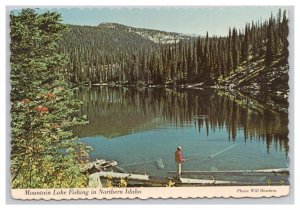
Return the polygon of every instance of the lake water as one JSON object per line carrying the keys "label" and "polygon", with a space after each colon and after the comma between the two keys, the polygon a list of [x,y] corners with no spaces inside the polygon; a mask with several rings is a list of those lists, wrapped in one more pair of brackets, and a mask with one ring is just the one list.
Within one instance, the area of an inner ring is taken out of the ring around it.
{"label": "lake water", "polygon": [[[104,87],[81,87],[77,97],[85,102],[80,113],[88,116],[89,124],[74,128],[75,134],[84,142],[94,148],[90,155],[92,159],[100,158],[116,160],[118,164],[128,171],[163,176],[173,176],[168,172],[177,170],[174,160],[174,153],[179,144],[183,149],[184,158],[196,158],[183,164],[183,171],[190,171],[242,170],[284,168],[288,168],[288,114],[268,109],[249,99],[238,94],[233,95],[209,90],[175,90],[163,88],[144,88]],[[160,170],[155,165],[158,156],[163,160],[164,168]],[[221,177],[228,180],[237,178],[235,177]],[[258,179],[265,181],[268,177],[262,177]],[[139,164],[150,160],[154,162]],[[251,182],[251,177],[246,179]]]}

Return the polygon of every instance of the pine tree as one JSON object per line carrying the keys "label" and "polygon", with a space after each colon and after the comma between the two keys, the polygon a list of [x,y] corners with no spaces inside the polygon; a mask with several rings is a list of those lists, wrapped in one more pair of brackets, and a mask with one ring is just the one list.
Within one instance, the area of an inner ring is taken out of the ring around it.
{"label": "pine tree", "polygon": [[[255,62],[265,57],[268,65],[274,60],[278,58],[281,62],[283,56],[287,65],[288,51],[288,21],[286,12],[279,11],[275,19],[272,14],[270,21],[246,23],[243,29],[230,28],[227,37],[210,37],[207,31],[206,36],[195,39],[191,38],[187,39],[183,38],[176,39],[174,44],[170,43],[168,44],[148,42],[140,36],[127,33],[121,30],[111,30],[107,28],[84,26],[70,26],[70,32],[65,33],[61,43],[61,51],[69,53],[71,62],[65,69],[67,69],[67,76],[71,81],[76,83],[99,82],[114,80],[118,80],[125,83],[129,81],[133,83],[140,82],[144,83],[153,82],[170,82],[177,80],[183,82],[203,82],[208,83],[212,80],[216,81],[221,75],[224,79],[231,75],[238,67],[241,71],[246,65],[248,69],[252,66],[250,62]],[[113,34],[116,38],[110,39]]]}
{"label": "pine tree", "polygon": [[251,29],[251,33],[253,38],[251,39],[250,44],[251,46],[252,44],[252,49],[250,48],[251,50],[248,52],[253,55],[252,56],[253,58],[257,58],[259,55],[259,45],[262,45],[258,43],[261,43],[261,40],[257,37],[259,37],[257,28],[258,28],[256,24],[255,26],[253,22]]}
{"label": "pine tree", "polygon": [[235,70],[239,64],[239,57],[238,42],[237,30],[234,28],[233,27],[232,34],[232,55],[233,65],[233,69]]}
{"label": "pine tree", "polygon": [[245,33],[242,43],[241,52],[241,56],[243,61],[248,61],[249,51],[249,38],[250,40],[249,35],[250,37],[249,33],[250,35],[249,29],[247,24],[246,23],[245,29]]}
{"label": "pine tree", "polygon": [[202,74],[203,62],[203,53],[202,49],[203,51],[202,43],[200,37],[198,37],[196,42],[196,46],[197,50],[196,49],[197,59],[197,65],[198,63],[197,70],[197,77],[198,82],[200,82],[201,72]]}
{"label": "pine tree", "polygon": [[187,77],[189,81],[193,76],[193,61],[192,52],[193,52],[191,48],[191,44],[189,43],[188,42],[186,47],[187,51]]}
{"label": "pine tree", "polygon": [[203,69],[203,78],[202,76],[203,82],[207,82],[209,77],[210,69],[210,57],[209,52],[210,54],[209,49],[209,36],[207,31],[206,35],[204,49],[203,62],[204,60],[203,64],[204,62]]}
{"label": "pine tree", "polygon": [[[193,76],[196,77],[198,69],[198,65],[197,52],[196,43],[194,43],[193,48],[193,54],[192,52],[193,56],[192,66],[193,72]],[[196,78],[193,78],[193,82],[196,82]]]}
{"label": "pine tree", "polygon": [[226,76],[229,76],[233,68],[233,64],[232,51],[231,52],[232,47],[230,46],[232,46],[231,35],[231,30],[229,27],[229,32],[227,40],[227,73],[228,75]]}
{"label": "pine tree", "polygon": [[288,37],[289,32],[288,21],[287,17],[286,10],[284,10],[283,15],[281,29],[281,38],[283,45],[282,55],[284,56],[285,63],[288,64],[288,58],[289,54],[288,47],[289,46]]}
{"label": "pine tree", "polygon": [[265,57],[265,62],[266,66],[270,66],[273,61],[275,56],[275,47],[274,42],[273,25],[273,20],[274,19],[270,18],[267,32],[267,41]]}
{"label": "pine tree", "polygon": [[83,164],[88,155],[84,145],[77,142],[69,128],[73,126],[81,123],[76,116],[80,106],[80,102],[74,99],[73,92],[65,81],[59,70],[65,65],[67,60],[63,54],[57,53],[57,43],[66,27],[61,22],[60,15],[54,12],[48,12],[41,14],[37,14],[33,9],[24,9],[21,13],[12,12],[10,15],[11,58],[10,56],[11,68],[11,113],[12,117],[11,126],[11,182],[12,188],[57,188],[84,187],[88,178],[80,172],[80,165]]}

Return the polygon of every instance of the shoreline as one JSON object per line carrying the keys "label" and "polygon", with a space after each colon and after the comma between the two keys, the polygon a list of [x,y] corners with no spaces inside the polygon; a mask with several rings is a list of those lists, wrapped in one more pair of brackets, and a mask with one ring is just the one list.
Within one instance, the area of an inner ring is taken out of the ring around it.
{"label": "shoreline", "polygon": [[90,84],[86,83],[76,84],[76,86],[95,87],[107,87],[112,88],[116,87],[137,88],[142,88],[140,89],[149,88],[165,88],[169,90],[197,90],[201,91],[208,90],[212,90],[216,91],[219,95],[225,95],[229,96],[233,100],[237,100],[244,104],[257,105],[261,110],[265,108],[270,110],[275,111],[282,112],[286,114],[288,113],[288,103],[287,99],[290,92],[286,93],[280,92],[281,93],[274,92],[276,93],[271,93],[269,98],[266,98],[264,94],[260,93],[260,89],[254,89],[248,86],[244,86],[240,87],[231,85],[229,86],[220,85],[208,86],[202,86],[204,85],[199,83],[189,84],[176,85],[170,84],[161,85],[145,84],[129,84],[110,82],[105,83],[96,83]]}
{"label": "shoreline", "polygon": [[[89,162],[89,167],[99,167],[98,163],[102,163],[102,169],[101,167],[96,171],[88,171],[89,181],[88,187],[117,187],[122,185],[122,187],[167,187],[174,186],[178,187],[185,186],[285,186],[290,185],[287,178],[289,177],[289,169],[287,168],[256,170],[238,170],[216,171],[182,171],[183,178],[177,179],[172,176],[168,176],[169,172],[164,176],[157,176],[142,174],[137,174],[125,171],[121,172],[115,169],[116,166],[121,168],[116,161],[101,159],[95,161]],[[220,179],[219,174],[230,174],[233,176],[268,176],[265,182],[247,182],[239,180],[232,181]],[[198,174],[198,178],[194,176],[196,172]],[[208,178],[204,178],[206,174]],[[283,181],[284,177],[287,181]]]}

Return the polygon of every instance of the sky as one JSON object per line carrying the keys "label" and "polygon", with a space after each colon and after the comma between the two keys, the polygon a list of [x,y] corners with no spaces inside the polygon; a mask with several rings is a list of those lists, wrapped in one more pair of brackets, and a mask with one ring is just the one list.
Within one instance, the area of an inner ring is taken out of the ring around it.
{"label": "sky", "polygon": [[[235,27],[239,29],[244,28],[246,22],[267,20],[272,15],[270,14],[276,15],[278,11],[279,7],[270,6],[266,7],[248,7],[244,6],[240,7],[228,7],[181,7],[177,8],[167,7],[143,7],[145,8],[137,7],[122,7],[102,7],[90,8],[86,7],[62,8],[50,9],[61,13],[64,23],[79,25],[87,25],[96,26],[101,23],[106,22],[114,22],[134,27],[143,28],[162,30],[170,32],[176,32],[190,34],[205,35],[207,30],[210,35],[227,35],[229,27]],[[44,11],[45,7],[39,10]]]}

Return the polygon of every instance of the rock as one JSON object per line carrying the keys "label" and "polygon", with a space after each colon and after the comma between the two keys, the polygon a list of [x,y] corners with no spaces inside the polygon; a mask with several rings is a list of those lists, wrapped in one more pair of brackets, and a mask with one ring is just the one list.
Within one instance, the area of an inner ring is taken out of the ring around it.
{"label": "rock", "polygon": [[98,160],[94,161],[88,163],[84,165],[81,169],[82,172],[88,171],[89,173],[90,174],[101,171],[106,170],[106,169],[117,165],[117,162],[113,160],[109,161],[104,159],[99,159],[101,160],[96,159]]}
{"label": "rock", "polygon": [[103,187],[101,182],[100,179],[99,175],[96,173],[89,175],[89,182],[88,187],[91,188],[101,188]]}

